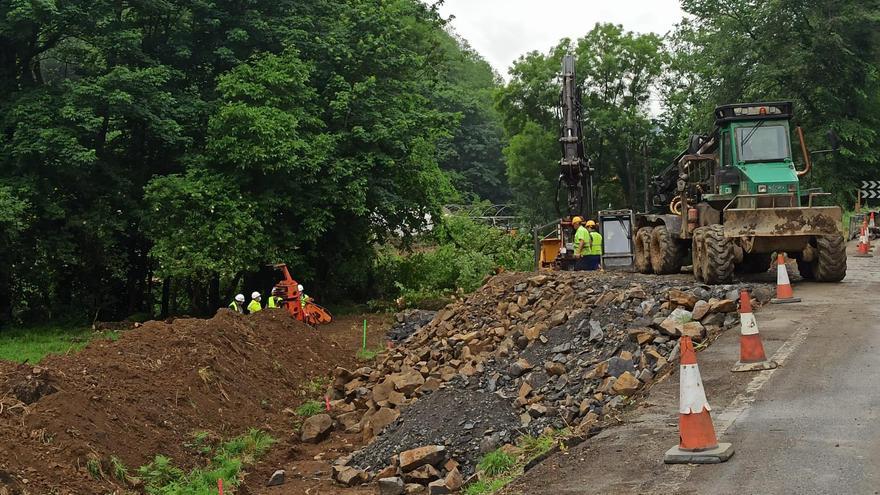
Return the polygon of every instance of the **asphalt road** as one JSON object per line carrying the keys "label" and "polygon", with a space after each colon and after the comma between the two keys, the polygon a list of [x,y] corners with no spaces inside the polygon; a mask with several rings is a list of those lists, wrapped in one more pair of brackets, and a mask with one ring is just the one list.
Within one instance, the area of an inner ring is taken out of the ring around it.
{"label": "asphalt road", "polygon": [[677,373],[654,387],[645,405],[627,415],[620,426],[610,428],[582,445],[552,457],[525,475],[509,492],[533,495],[573,493],[632,494],[652,493],[709,494],[880,494],[880,305],[876,302],[880,293],[880,257],[864,259],[850,258],[847,278],[840,284],[795,283],[795,294],[804,300],[799,304],[767,306],[756,314],[766,351],[783,364],[777,370],[735,374],[728,371],[738,356],[738,334],[730,331],[697,357],[720,440],[732,443],[737,453],[725,464],[696,466],[662,464],[663,452],[677,443]]}

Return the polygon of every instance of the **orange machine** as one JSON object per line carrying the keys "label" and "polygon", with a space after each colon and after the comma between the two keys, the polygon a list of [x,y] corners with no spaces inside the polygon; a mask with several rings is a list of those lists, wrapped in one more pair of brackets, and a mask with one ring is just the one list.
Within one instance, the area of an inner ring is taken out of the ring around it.
{"label": "orange machine", "polygon": [[324,308],[308,300],[303,306],[302,299],[302,294],[299,290],[299,283],[292,278],[286,265],[282,263],[273,266],[282,272],[283,279],[276,284],[272,291],[272,294],[282,298],[282,304],[293,318],[314,326],[320,324],[330,323],[332,320],[332,315]]}

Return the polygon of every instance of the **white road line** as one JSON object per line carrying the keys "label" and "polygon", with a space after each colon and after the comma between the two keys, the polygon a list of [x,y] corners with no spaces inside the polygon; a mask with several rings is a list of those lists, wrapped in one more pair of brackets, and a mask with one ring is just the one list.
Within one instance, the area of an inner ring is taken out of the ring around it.
{"label": "white road line", "polygon": [[[736,396],[727,407],[717,415],[712,414],[717,436],[722,437],[737,420],[744,419],[762,387],[766,384],[777,370],[781,368],[788,359],[805,341],[810,332],[810,326],[800,326],[777,350],[770,359],[778,363],[778,368],[758,372],[748,384],[743,392]],[[678,493],[682,485],[687,481],[695,466],[690,465],[671,466],[667,473],[673,476],[672,480],[665,479],[658,484],[662,491],[657,493]],[[819,317],[825,312],[823,311],[815,316]]]}
{"label": "white road line", "polygon": [[[765,385],[779,368],[759,372],[749,383],[744,392],[735,397],[731,403],[715,418],[716,431],[719,436],[724,435],[727,431],[736,421],[747,414],[749,408],[754,402],[760,389]],[[792,335],[776,352],[770,359],[776,362],[781,367],[790,356],[806,339],[810,331],[809,326],[804,326],[797,329]]]}

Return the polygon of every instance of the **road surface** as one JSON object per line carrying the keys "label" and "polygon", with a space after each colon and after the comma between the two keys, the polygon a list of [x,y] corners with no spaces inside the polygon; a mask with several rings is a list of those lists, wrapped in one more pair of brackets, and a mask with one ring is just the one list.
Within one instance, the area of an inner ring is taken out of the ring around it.
{"label": "road surface", "polygon": [[765,306],[756,315],[766,351],[782,364],[777,370],[752,373],[732,373],[728,370],[738,358],[738,333],[729,331],[697,356],[719,440],[732,443],[736,451],[732,459],[725,464],[696,466],[662,464],[663,453],[677,442],[678,373],[653,387],[644,406],[627,414],[622,425],[608,429],[579,446],[551,457],[514,484],[506,493],[534,495],[591,494],[880,494],[880,294],[880,258],[850,258],[846,281],[839,284],[795,283],[794,290],[803,303]]}

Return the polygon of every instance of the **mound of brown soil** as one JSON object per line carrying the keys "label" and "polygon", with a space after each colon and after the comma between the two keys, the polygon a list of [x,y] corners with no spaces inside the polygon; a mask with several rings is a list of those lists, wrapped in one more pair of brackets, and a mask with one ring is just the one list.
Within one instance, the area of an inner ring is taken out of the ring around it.
{"label": "mound of brown soil", "polygon": [[107,493],[119,487],[112,481],[96,481],[87,473],[86,462],[91,457],[105,462],[114,454],[132,469],[145,464],[157,454],[170,456],[178,466],[188,468],[199,462],[198,454],[184,447],[194,432],[205,431],[224,438],[242,434],[250,428],[261,428],[278,437],[289,434],[293,421],[288,412],[308,398],[305,385],[339,364],[349,353],[341,353],[336,344],[279,311],[265,311],[253,316],[242,316],[223,309],[211,320],[179,319],[172,323],[152,322],[124,334],[118,341],[97,341],[75,355],[49,357],[38,367],[0,363],[0,489],[12,493]]}

